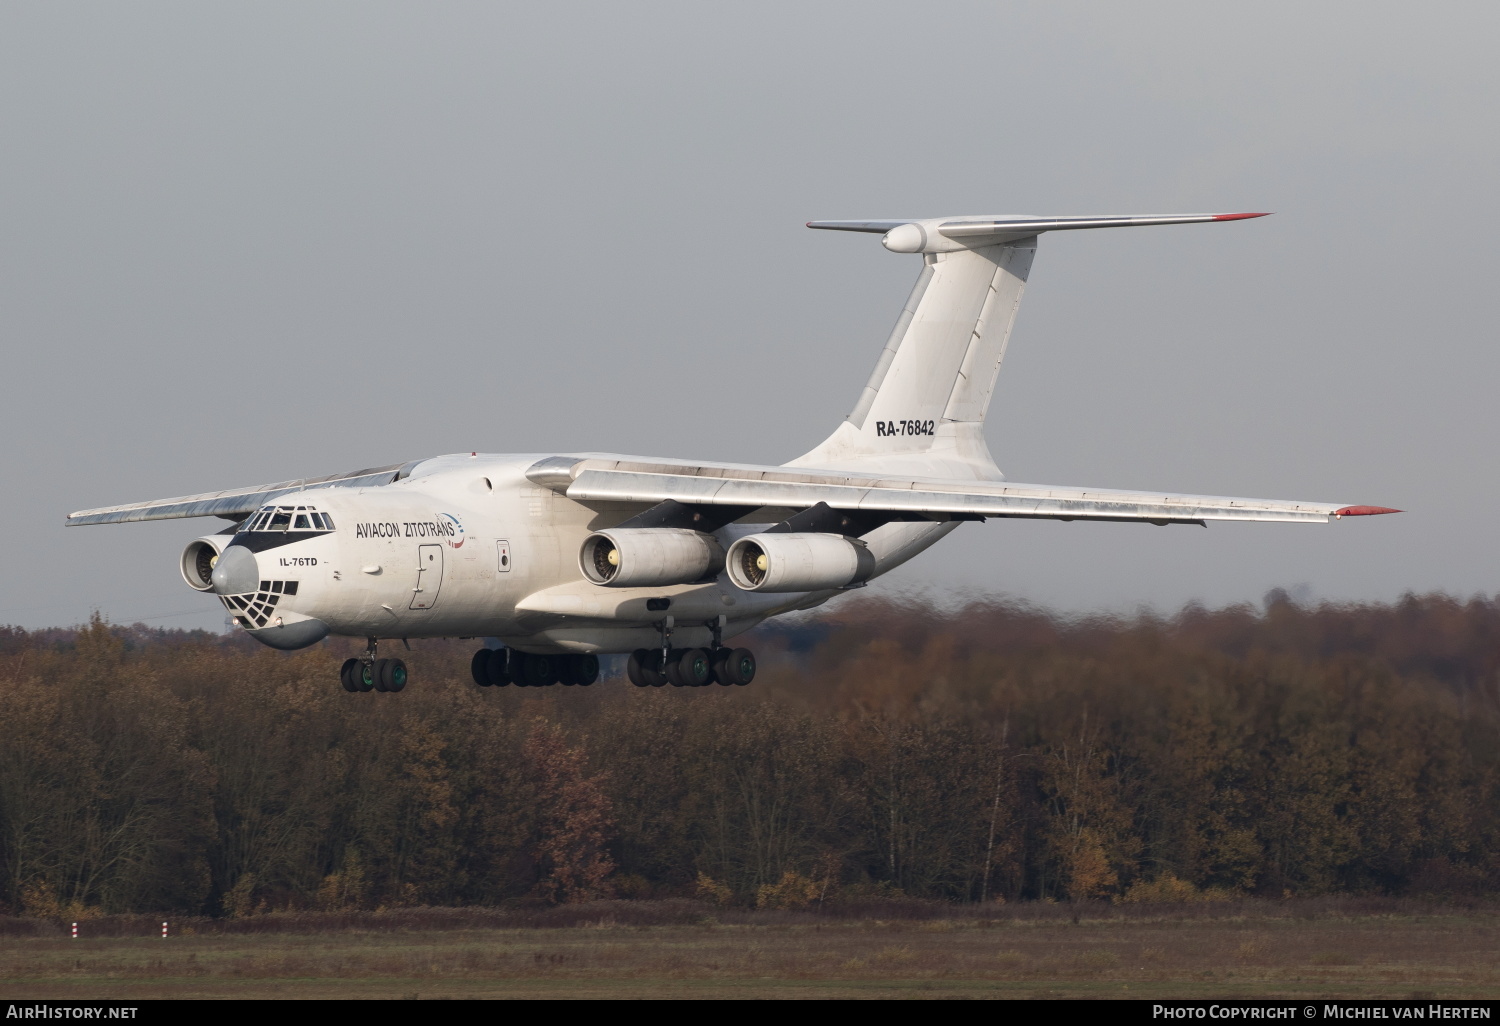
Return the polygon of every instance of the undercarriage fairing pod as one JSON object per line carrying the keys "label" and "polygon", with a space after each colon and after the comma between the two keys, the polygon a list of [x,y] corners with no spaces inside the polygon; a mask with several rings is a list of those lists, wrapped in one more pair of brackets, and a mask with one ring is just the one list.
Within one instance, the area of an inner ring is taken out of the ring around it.
{"label": "undercarriage fairing pod", "polygon": [[231,540],[230,536],[212,535],[198,538],[189,544],[182,553],[180,564],[180,571],[185,582],[193,589],[202,592],[212,591],[211,574],[224,548]]}
{"label": "undercarriage fairing pod", "polygon": [[693,583],[717,573],[723,562],[723,550],[710,535],[687,529],[659,528],[625,528],[597,532],[586,539],[580,551],[580,566],[585,576],[596,585],[611,587],[645,587]]}
{"label": "undercarriage fairing pod", "polygon": [[726,559],[728,573],[735,586],[746,591],[773,592],[804,592],[844,587],[867,580],[877,568],[874,556],[862,542],[837,534],[787,532],[751,535],[741,538],[730,547]]}

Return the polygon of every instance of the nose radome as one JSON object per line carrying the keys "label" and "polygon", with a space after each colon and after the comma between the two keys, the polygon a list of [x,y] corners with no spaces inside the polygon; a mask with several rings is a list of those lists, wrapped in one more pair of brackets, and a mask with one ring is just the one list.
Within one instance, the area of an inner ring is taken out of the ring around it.
{"label": "nose radome", "polygon": [[256,591],[260,580],[258,566],[255,555],[245,546],[230,545],[220,555],[211,573],[211,588],[217,595],[233,595]]}

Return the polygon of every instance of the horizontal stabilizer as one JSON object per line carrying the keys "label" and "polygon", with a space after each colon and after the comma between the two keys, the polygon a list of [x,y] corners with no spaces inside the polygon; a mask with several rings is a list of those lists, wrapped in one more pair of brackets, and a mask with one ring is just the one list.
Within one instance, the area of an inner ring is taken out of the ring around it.
{"label": "horizontal stabilizer", "polygon": [[825,221],[807,222],[808,228],[880,234],[886,236],[882,243],[893,252],[914,253],[952,252],[959,249],[1001,244],[1033,236],[1048,231],[1182,224],[1240,220],[1262,217],[1267,213],[1236,213],[1132,216],[1087,216],[1043,217],[1026,215],[976,216],[903,220]]}

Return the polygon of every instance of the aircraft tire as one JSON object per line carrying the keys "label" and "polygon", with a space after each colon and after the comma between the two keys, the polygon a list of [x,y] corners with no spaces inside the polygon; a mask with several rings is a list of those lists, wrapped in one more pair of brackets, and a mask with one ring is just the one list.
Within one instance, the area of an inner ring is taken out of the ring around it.
{"label": "aircraft tire", "polygon": [[754,678],[756,671],[756,661],[752,652],[744,648],[737,648],[731,652],[725,662],[726,677],[734,684],[740,686],[748,685]]}
{"label": "aircraft tire", "polygon": [[349,658],[342,664],[340,672],[340,682],[345,692],[356,693],[361,690],[357,676],[360,660],[356,658]]}
{"label": "aircraft tire", "polygon": [[490,687],[494,683],[489,676],[489,665],[492,659],[492,652],[488,649],[479,649],[471,659],[471,675],[476,685],[483,687]]}
{"label": "aircraft tire", "polygon": [[683,654],[683,649],[671,649],[666,655],[665,663],[659,672],[665,679],[667,683],[674,687],[685,687],[685,681],[680,677],[678,665]]}
{"label": "aircraft tire", "polygon": [[712,681],[722,686],[733,686],[733,681],[728,677],[727,662],[731,654],[731,650],[726,648],[720,648],[712,651],[711,660],[713,671]]}
{"label": "aircraft tire", "polygon": [[708,652],[700,648],[685,649],[674,663],[677,675],[685,687],[706,687],[711,681],[712,667]]}
{"label": "aircraft tire", "polygon": [[370,668],[368,676],[375,691],[383,693],[387,690],[384,679],[384,671],[387,660],[382,658],[374,661]]}
{"label": "aircraft tire", "polygon": [[632,652],[627,663],[627,676],[634,685],[642,688],[652,686],[652,682],[647,678],[644,666],[651,653],[645,649],[637,649]]}
{"label": "aircraft tire", "polygon": [[530,687],[543,687],[552,684],[556,678],[556,667],[553,659],[549,656],[517,653],[522,660],[517,682]]}
{"label": "aircraft tire", "polygon": [[352,673],[359,692],[368,692],[374,689],[375,685],[374,664],[363,660],[359,660],[359,665]]}
{"label": "aircraft tire", "polygon": [[572,679],[576,685],[585,687],[590,686],[598,680],[600,669],[598,657],[592,654],[578,654],[568,657],[568,661]]}
{"label": "aircraft tire", "polygon": [[398,658],[392,658],[379,661],[385,664],[380,673],[381,690],[390,693],[396,693],[402,691],[408,682],[408,672],[404,661]]}
{"label": "aircraft tire", "polygon": [[484,675],[489,676],[490,685],[494,687],[506,687],[511,684],[511,676],[516,670],[516,661],[513,653],[507,648],[491,648],[489,654],[489,663],[484,664]]}
{"label": "aircraft tire", "polygon": [[669,681],[663,669],[662,654],[661,650],[646,650],[646,655],[641,664],[642,676],[651,687],[665,687]]}

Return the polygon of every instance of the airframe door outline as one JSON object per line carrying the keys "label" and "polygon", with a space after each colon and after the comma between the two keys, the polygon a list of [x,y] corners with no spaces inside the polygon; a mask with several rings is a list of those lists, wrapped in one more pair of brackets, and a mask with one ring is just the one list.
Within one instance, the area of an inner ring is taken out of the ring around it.
{"label": "airframe door outline", "polygon": [[413,610],[431,609],[435,604],[441,587],[443,575],[443,546],[439,544],[425,544],[418,547],[417,581],[409,608]]}

